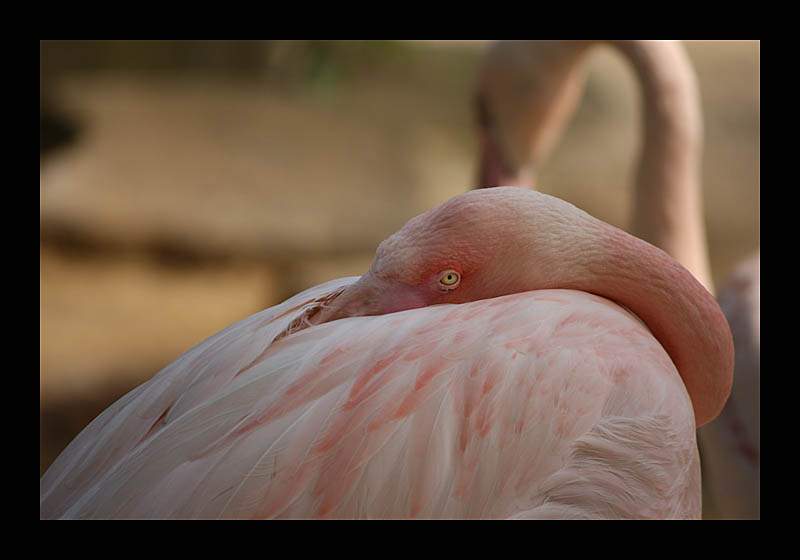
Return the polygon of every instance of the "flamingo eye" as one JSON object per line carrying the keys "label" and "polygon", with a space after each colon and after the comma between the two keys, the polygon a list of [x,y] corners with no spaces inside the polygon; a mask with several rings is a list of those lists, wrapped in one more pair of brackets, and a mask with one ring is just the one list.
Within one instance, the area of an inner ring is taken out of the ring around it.
{"label": "flamingo eye", "polygon": [[460,281],[460,274],[453,270],[446,270],[439,275],[439,284],[443,287],[448,289],[452,289],[458,285]]}

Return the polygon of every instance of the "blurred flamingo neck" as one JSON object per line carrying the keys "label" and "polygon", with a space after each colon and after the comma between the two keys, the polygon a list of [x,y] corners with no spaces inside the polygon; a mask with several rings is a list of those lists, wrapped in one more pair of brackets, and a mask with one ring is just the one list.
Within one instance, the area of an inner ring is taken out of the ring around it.
{"label": "blurred flamingo neck", "polygon": [[478,137],[481,155],[478,182],[479,187],[514,186],[526,188],[533,188],[535,183],[535,175],[531,165],[520,166],[512,160],[508,150],[504,149],[497,129],[488,111],[486,99],[479,95],[477,101],[477,111],[479,116]]}
{"label": "blurred flamingo neck", "polygon": [[478,81],[477,107],[479,138],[481,149],[479,187],[510,186],[535,187],[537,169],[547,156],[563,130],[580,96],[583,72],[580,62],[588,51],[591,41],[504,41],[493,44],[487,53]]}
{"label": "blurred flamingo neck", "polygon": [[702,121],[699,96],[695,77],[689,59],[680,44],[663,41],[611,41],[613,45],[627,58],[634,70],[641,89],[643,139],[636,177],[635,199],[633,208],[632,231],[635,235],[661,248],[685,265],[707,289],[713,290],[707,251],[699,171],[702,143]]}

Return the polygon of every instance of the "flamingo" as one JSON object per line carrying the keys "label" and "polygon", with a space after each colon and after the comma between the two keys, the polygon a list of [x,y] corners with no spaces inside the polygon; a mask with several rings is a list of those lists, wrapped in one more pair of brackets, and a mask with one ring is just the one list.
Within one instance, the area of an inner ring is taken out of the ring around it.
{"label": "flamingo", "polygon": [[[637,236],[661,248],[685,265],[708,290],[714,292],[702,213],[699,165],[702,140],[702,123],[697,83],[690,63],[679,43],[663,41],[609,41],[632,66],[642,91],[643,139],[634,189],[635,200],[631,230]],[[487,51],[478,80],[477,93],[480,146],[479,187],[492,187],[501,184],[535,188],[536,174],[575,109],[583,84],[583,64],[592,48],[601,41],[508,41],[495,43]],[[729,405],[719,419],[700,430],[698,437],[707,476],[707,493],[719,514],[728,517],[759,518],[760,443],[759,428],[760,347],[759,326],[759,279],[760,257],[758,253],[739,265],[720,293],[720,302],[730,323],[737,349],[734,387]]]}
{"label": "flamingo", "polygon": [[41,518],[698,518],[700,514],[700,469],[694,429],[716,417],[727,398],[732,380],[733,346],[727,323],[714,297],[679,263],[659,249],[601,221],[556,197],[512,186],[466,192],[414,218],[382,243],[365,275],[329,281],[245,319],[195,346],[107,409],[70,443],[39,481]]}
{"label": "flamingo", "polygon": [[730,397],[719,417],[699,430],[698,441],[702,454],[704,481],[711,501],[710,508],[714,517],[741,519],[760,519],[760,249],[737,264],[720,288],[718,301],[729,322],[736,350],[733,386]]}

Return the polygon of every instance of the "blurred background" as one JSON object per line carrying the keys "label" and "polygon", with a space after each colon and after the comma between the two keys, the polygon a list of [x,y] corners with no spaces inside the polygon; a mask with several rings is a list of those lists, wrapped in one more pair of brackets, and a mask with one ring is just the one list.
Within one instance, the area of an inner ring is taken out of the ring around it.
{"label": "blurred background", "polygon": [[[321,281],[366,272],[377,244],[412,217],[472,187],[478,165],[471,92],[485,41],[40,41],[40,475],[78,432],[106,407],[200,341],[231,324]],[[695,41],[685,45],[699,77],[705,130],[703,169],[704,205],[714,279],[719,284],[735,262],[760,245],[760,43]],[[631,185],[639,138],[638,91],[631,70],[614,51],[600,46],[589,58],[589,77],[581,106],[540,175],[539,189],[569,201],[601,219],[626,230],[632,196]]]}

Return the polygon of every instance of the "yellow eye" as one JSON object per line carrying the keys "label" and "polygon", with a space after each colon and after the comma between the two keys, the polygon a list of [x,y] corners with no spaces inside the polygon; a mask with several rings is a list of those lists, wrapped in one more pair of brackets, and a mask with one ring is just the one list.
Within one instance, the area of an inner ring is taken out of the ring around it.
{"label": "yellow eye", "polygon": [[439,283],[447,287],[453,287],[457,285],[460,280],[460,276],[458,272],[451,270],[442,272],[439,279]]}

